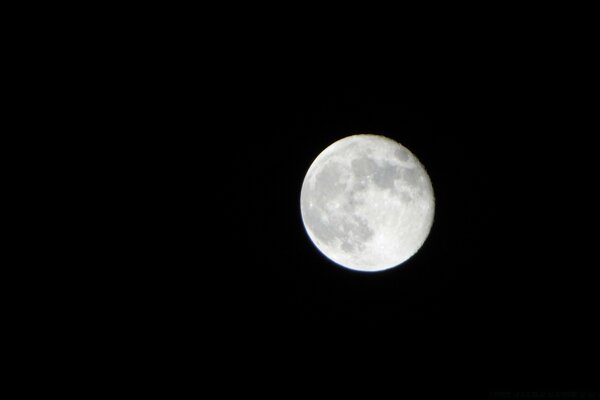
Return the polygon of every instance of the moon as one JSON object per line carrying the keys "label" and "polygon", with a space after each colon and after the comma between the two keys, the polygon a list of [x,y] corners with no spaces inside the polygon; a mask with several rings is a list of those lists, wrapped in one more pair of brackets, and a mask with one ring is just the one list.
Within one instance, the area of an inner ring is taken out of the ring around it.
{"label": "moon", "polygon": [[380,135],[362,134],[346,137],[333,143],[319,154],[306,173],[301,189],[300,200],[302,221],[309,238],[320,252],[335,263],[352,270],[372,272],[386,270],[400,265],[417,253],[429,235],[434,220],[435,202],[433,189],[428,173],[413,153],[396,141]]}

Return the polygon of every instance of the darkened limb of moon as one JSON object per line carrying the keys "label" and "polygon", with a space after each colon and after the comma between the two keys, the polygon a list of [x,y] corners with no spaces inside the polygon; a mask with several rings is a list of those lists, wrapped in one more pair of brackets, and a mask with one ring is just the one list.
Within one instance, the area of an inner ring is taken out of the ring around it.
{"label": "darkened limb of moon", "polygon": [[433,189],[426,171],[414,155],[400,144],[382,136],[370,135],[355,135],[337,141],[323,151],[315,160],[307,172],[301,191],[301,211],[304,225],[310,238],[318,249],[331,260],[347,268],[364,271],[377,271],[391,268],[402,263],[416,253],[426,239],[433,221],[434,209]]}

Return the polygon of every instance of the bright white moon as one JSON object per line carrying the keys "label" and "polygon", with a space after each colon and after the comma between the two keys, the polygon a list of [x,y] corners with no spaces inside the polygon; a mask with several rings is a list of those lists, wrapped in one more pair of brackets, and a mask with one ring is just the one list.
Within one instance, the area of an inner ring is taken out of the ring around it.
{"label": "bright white moon", "polygon": [[355,270],[371,272],[385,270],[403,263],[416,253],[426,240],[433,222],[435,205],[433,190],[430,179],[421,163],[408,149],[388,138],[376,135],[354,135],[342,139],[330,145],[313,162],[306,175],[301,190],[301,213],[305,228],[314,245],[327,257],[339,265]]}

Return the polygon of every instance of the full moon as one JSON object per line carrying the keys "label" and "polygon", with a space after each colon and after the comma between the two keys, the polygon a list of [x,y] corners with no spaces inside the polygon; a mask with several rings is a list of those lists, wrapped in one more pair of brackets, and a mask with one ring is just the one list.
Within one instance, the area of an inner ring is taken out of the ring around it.
{"label": "full moon", "polygon": [[372,272],[385,270],[398,266],[413,256],[427,239],[433,222],[435,205],[433,188],[426,170],[416,157],[404,146],[384,136],[366,134],[349,136],[333,143],[319,154],[308,170],[303,182],[300,198],[302,221],[309,237],[318,250],[335,263],[352,270]]}

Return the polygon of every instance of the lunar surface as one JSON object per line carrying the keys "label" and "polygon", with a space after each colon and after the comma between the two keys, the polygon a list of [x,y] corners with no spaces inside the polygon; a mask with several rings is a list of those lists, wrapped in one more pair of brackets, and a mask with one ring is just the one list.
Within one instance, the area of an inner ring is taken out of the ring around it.
{"label": "lunar surface", "polygon": [[302,220],[309,237],[320,252],[339,265],[353,270],[374,272],[388,269],[397,266],[412,257],[424,243],[432,226],[435,206],[433,189],[430,179],[421,163],[407,148],[388,138],[376,135],[354,135],[342,139],[330,145],[317,157],[308,170],[302,186],[300,199]]}

